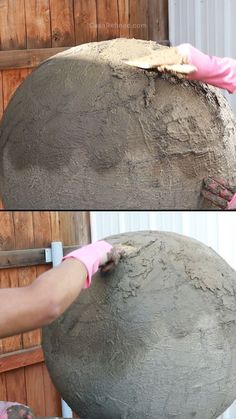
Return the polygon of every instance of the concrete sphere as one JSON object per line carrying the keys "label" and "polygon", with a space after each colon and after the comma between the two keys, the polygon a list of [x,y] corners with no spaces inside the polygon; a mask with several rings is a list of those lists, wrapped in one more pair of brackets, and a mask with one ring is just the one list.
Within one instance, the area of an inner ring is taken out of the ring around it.
{"label": "concrete sphere", "polygon": [[96,273],[90,289],[83,291],[75,303],[53,324],[43,329],[43,347],[47,366],[54,383],[65,400],[81,418],[96,419],[144,419],[215,419],[230,406],[236,397],[236,272],[213,250],[197,241],[177,234],[149,231],[118,235],[107,239],[112,244],[122,243],[130,246],[130,252],[110,274]]}
{"label": "concrete sphere", "polygon": [[57,55],[41,64],[18,89],[7,108],[0,127],[0,172],[1,194],[6,209],[177,209],[190,209],[203,208],[204,204],[200,194],[204,177],[210,175],[225,178],[229,181],[236,182],[235,162],[236,158],[236,122],[228,104],[219,91],[198,83],[192,83],[152,71],[144,71],[124,64],[125,59],[142,56],[160,48],[155,42],[130,39],[116,39],[108,41],[77,46]]}

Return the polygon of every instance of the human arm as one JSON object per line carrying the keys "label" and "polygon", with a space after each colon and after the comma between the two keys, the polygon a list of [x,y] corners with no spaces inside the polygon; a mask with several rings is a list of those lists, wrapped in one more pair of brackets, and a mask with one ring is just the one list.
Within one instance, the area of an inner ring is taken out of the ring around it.
{"label": "human arm", "polygon": [[97,271],[100,266],[112,261],[116,263],[121,252],[115,252],[111,245],[103,241],[101,241],[81,248],[67,255],[59,266],[48,271],[39,276],[31,285],[25,287],[0,290],[0,338],[9,336],[38,328],[49,324],[62,314],[73,302],[79,295],[82,289],[90,286],[93,274]]}
{"label": "human arm", "polygon": [[189,80],[196,80],[204,82],[229,91],[230,93],[234,93],[236,90],[236,60],[226,57],[222,58],[205,54],[198,49],[187,43],[174,47],[163,47],[154,51],[148,55],[127,61],[127,64],[146,69],[156,69],[162,72],[170,72],[188,79]]}
{"label": "human arm", "polygon": [[35,329],[49,324],[57,318],[78,296],[82,289],[87,276],[86,268],[80,261],[73,259],[68,259],[55,268],[48,271],[39,276],[31,285],[19,288],[1,289],[0,292],[0,338],[5,337]]}

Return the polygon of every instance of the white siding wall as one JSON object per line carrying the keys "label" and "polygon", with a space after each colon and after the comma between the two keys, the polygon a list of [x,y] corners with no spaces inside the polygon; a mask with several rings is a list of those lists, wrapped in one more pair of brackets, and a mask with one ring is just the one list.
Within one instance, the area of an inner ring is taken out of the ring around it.
{"label": "white siding wall", "polygon": [[[91,212],[91,225],[92,241],[98,240],[110,235],[129,231],[150,230],[157,230],[177,232],[197,239],[216,250],[235,270],[236,268],[236,213],[234,212]],[[236,404],[235,404],[219,419],[236,419]]]}
{"label": "white siding wall", "polygon": [[[177,45],[180,43],[188,42],[200,49],[204,52],[212,55],[225,56],[229,56],[236,59],[236,26],[235,22],[236,12],[236,0],[169,0],[169,37],[172,45]],[[232,95],[225,94],[231,105],[236,115],[236,94]]]}

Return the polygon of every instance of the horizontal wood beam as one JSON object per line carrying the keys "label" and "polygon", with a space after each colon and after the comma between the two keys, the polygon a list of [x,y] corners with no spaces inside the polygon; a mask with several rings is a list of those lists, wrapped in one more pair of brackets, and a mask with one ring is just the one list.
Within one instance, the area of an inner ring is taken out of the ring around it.
{"label": "horizontal wood beam", "polygon": [[[13,268],[32,266],[51,264],[52,262],[46,260],[46,248],[38,248],[36,249],[16,250],[4,251],[0,251],[0,269]],[[78,246],[63,246],[63,256],[74,250],[78,249],[81,246],[77,245]]]}
{"label": "horizontal wood beam", "polygon": [[70,48],[72,47],[59,47],[57,48],[52,48],[32,49],[18,50],[4,51],[0,51],[0,70],[5,70],[25,68],[32,68],[36,67],[43,61],[58,53]]}
{"label": "horizontal wood beam", "polygon": [[6,354],[0,355],[0,373],[11,371],[20,368],[39,363],[44,362],[44,355],[41,346],[38,346],[38,347],[27,349],[22,350]]}
{"label": "horizontal wood beam", "polygon": [[[4,51],[0,51],[0,70],[7,70],[27,68],[32,68],[36,67],[43,61],[49,58],[58,53],[66,50],[73,47],[69,46],[67,47],[50,48],[34,49],[14,50]],[[170,42],[167,40],[156,41],[160,44],[169,46]]]}

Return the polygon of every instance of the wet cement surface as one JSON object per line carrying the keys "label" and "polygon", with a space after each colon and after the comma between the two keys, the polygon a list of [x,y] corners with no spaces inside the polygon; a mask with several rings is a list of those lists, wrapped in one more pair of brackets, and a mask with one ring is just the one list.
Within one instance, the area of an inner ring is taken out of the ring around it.
{"label": "wet cement surface", "polygon": [[122,234],[108,239],[109,243],[133,246],[134,250],[122,260],[114,271],[108,274],[98,273],[94,278],[91,288],[83,292],[65,314],[43,331],[43,346],[47,365],[51,376],[57,388],[69,405],[83,418],[124,419],[215,419],[230,406],[236,396],[236,272],[213,250],[195,240],[171,233],[157,232],[143,232]]}

